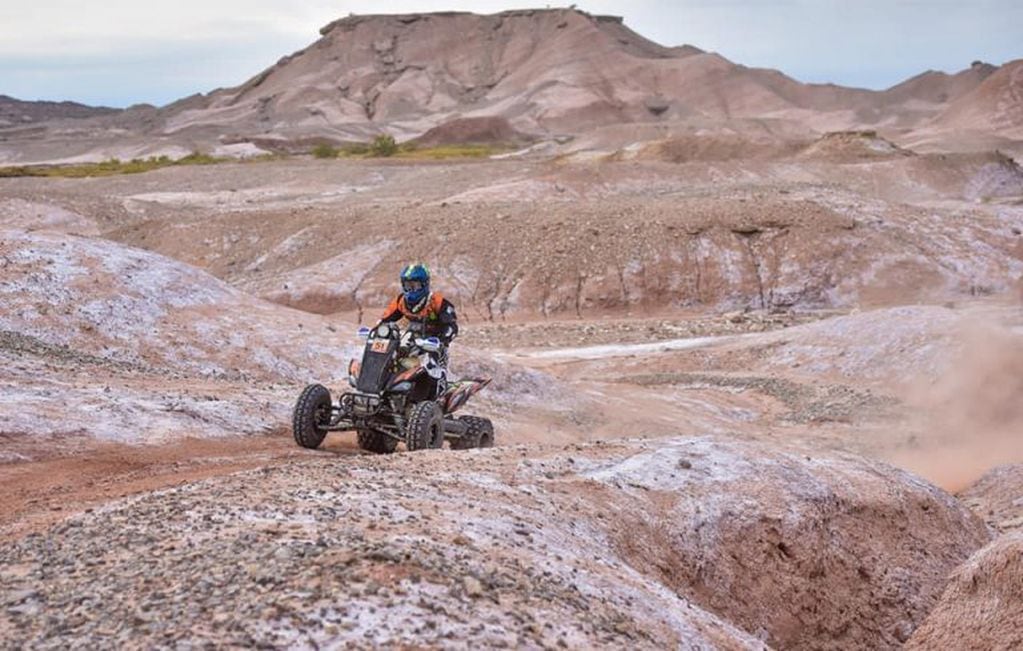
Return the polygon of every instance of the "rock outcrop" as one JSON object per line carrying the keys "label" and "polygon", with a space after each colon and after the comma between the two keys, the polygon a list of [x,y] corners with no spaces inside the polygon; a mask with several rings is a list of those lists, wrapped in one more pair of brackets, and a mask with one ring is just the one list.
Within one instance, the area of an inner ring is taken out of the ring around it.
{"label": "rock outcrop", "polygon": [[[757,309],[843,307],[865,302],[887,302],[911,292],[915,295],[1004,291],[1023,269],[1003,224],[980,215],[960,225],[952,238],[933,237],[951,227],[940,214],[902,207],[886,218],[867,216],[860,202],[812,197],[798,200],[769,196],[630,200],[611,197],[596,202],[590,181],[502,178],[490,185],[464,192],[437,204],[420,205],[406,209],[354,210],[331,215],[300,233],[304,240],[317,242],[297,256],[276,259],[265,265],[261,277],[243,280],[244,289],[283,304],[325,313],[383,304],[393,290],[392,252],[430,259],[445,288],[472,318],[497,319],[516,314],[576,316],[616,311],[708,306],[720,309]],[[259,259],[257,250],[242,242],[234,250],[247,261]],[[273,230],[285,227],[277,218],[246,221],[244,230],[273,219]],[[540,212],[530,200],[537,194],[550,202]],[[285,267],[280,275],[268,273],[274,264]],[[970,278],[956,270],[968,266]]]}
{"label": "rock outcrop", "polygon": [[526,144],[530,141],[529,137],[516,131],[504,117],[478,117],[455,119],[432,128],[422,135],[412,141],[415,145],[430,146],[457,144],[479,144],[514,145]]}

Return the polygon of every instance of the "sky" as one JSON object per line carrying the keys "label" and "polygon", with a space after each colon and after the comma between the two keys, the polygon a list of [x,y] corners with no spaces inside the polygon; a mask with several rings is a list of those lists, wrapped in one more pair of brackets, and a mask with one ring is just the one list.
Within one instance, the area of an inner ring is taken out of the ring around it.
{"label": "sky", "polygon": [[[141,102],[162,105],[195,93],[238,85],[286,55],[319,39],[319,28],[337,18],[355,14],[458,10],[491,13],[513,8],[566,6],[547,3],[443,0],[392,1],[264,0],[106,0],[89,4],[80,0],[0,0],[0,93],[26,100],[71,100],[89,104],[122,107]],[[591,13],[621,15],[632,30],[663,45],[691,44],[747,66],[776,68],[799,80],[882,89],[929,69],[956,72],[978,59],[998,65],[1023,56],[1023,0],[578,0],[577,7]]]}

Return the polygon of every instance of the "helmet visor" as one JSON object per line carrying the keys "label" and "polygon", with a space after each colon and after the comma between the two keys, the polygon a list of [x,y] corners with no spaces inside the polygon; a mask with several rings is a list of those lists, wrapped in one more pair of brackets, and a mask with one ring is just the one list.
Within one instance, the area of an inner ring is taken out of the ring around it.
{"label": "helmet visor", "polygon": [[418,280],[403,280],[402,283],[403,289],[408,292],[412,292],[421,290],[425,286],[423,282]]}

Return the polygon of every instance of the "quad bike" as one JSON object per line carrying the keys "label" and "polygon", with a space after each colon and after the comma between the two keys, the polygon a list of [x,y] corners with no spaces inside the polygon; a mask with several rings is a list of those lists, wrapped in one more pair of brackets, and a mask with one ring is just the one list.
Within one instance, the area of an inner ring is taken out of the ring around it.
{"label": "quad bike", "polygon": [[399,442],[404,442],[409,451],[440,448],[446,438],[454,450],[494,446],[494,429],[490,419],[465,415],[457,417],[452,415],[474,394],[491,382],[489,378],[468,379],[447,384],[444,370],[432,354],[440,352],[441,342],[435,337],[420,337],[411,329],[403,333],[396,324],[384,323],[373,329],[361,328],[358,335],[367,339],[361,362],[351,359],[348,369],[348,380],[354,391],[341,394],[335,404],[328,389],[320,384],[309,384],[299,396],[293,412],[293,434],[298,445],[310,449],[318,448],[328,432],[355,430],[359,448],[379,454],[394,452]]}

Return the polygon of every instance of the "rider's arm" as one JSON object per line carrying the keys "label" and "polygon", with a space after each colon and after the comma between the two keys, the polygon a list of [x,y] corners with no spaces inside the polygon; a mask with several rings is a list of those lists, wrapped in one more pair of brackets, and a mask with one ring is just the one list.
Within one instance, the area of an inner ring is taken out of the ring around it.
{"label": "rider's arm", "polygon": [[392,300],[384,312],[378,323],[393,322],[400,320],[402,317],[402,313],[399,306],[399,302],[402,296],[400,296]]}
{"label": "rider's arm", "polygon": [[441,331],[438,336],[445,345],[449,344],[457,336],[458,332],[457,316],[453,304],[445,298],[442,302],[438,317],[442,327]]}

